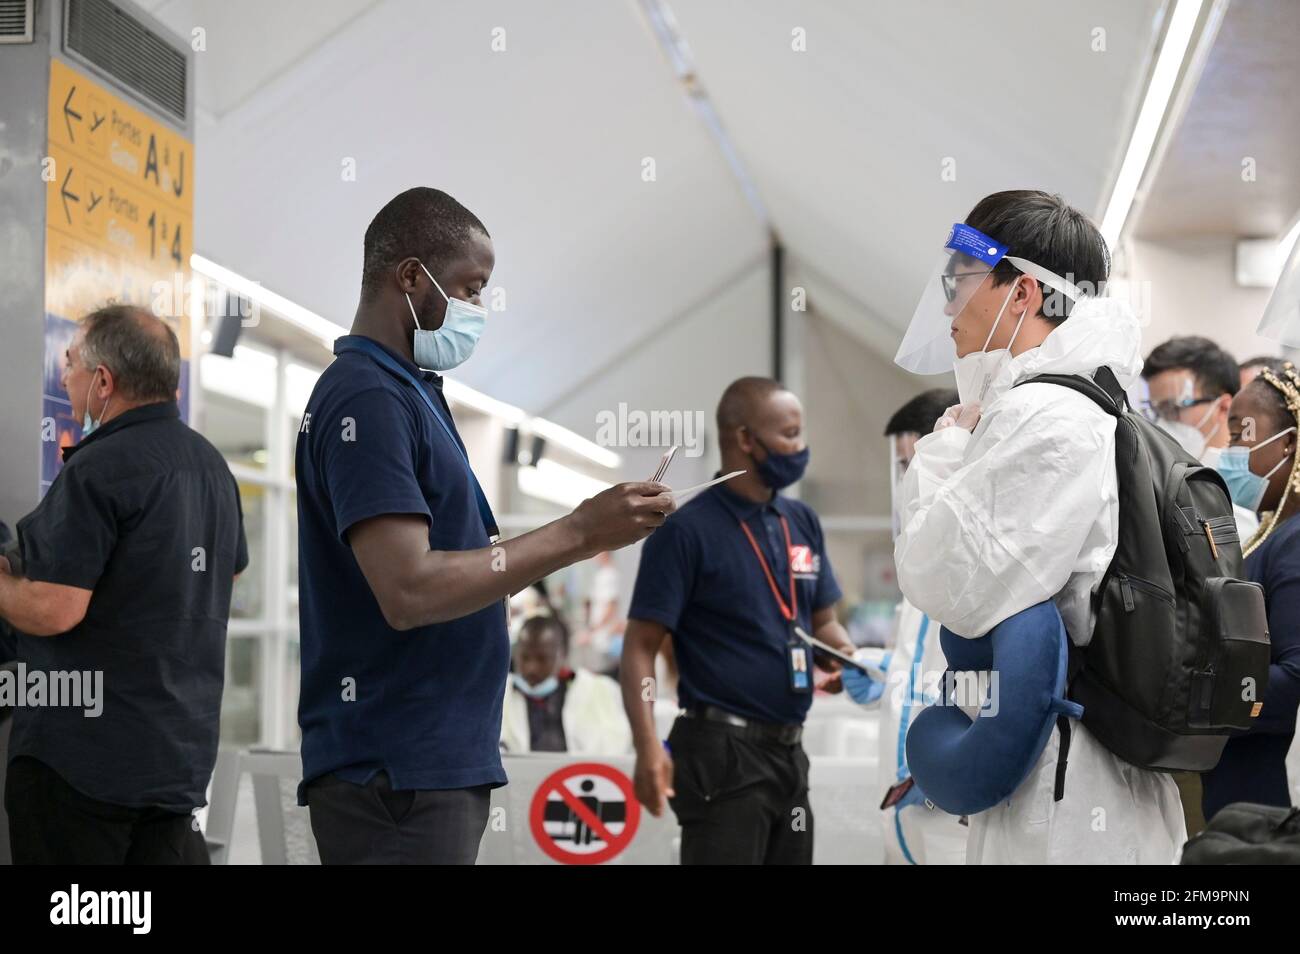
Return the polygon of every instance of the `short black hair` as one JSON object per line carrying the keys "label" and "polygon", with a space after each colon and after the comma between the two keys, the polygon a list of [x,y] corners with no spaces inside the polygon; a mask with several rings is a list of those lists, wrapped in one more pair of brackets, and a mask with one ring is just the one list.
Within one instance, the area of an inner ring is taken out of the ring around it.
{"label": "short black hair", "polygon": [[525,619],[521,624],[516,640],[516,645],[520,644],[526,639],[538,639],[548,632],[553,631],[557,637],[561,654],[567,654],[569,647],[569,635],[567,626],[558,615],[547,613],[539,613]]}
{"label": "short black hair", "polygon": [[887,424],[884,433],[886,437],[910,432],[921,434],[930,433],[935,423],[949,407],[961,403],[956,389],[936,388],[920,393],[909,400],[892,415]]}
{"label": "short black hair", "polygon": [[1217,397],[1222,394],[1235,394],[1240,388],[1240,368],[1235,359],[1212,340],[1201,336],[1179,336],[1164,341],[1153,350],[1144,363],[1141,375],[1146,380],[1165,371],[1182,369],[1191,370],[1205,397]]}
{"label": "short black hair", "polygon": [[485,227],[477,217],[447,193],[429,187],[416,187],[400,193],[386,204],[371,221],[365,233],[362,285],[362,297],[370,297],[378,290],[397,263],[414,255],[435,275],[446,268],[463,249],[474,232],[490,237]]}
{"label": "short black hair", "polygon": [[[1007,255],[1026,259],[1066,279],[1090,295],[1101,296],[1109,277],[1110,255],[1105,241],[1092,221],[1083,213],[1067,204],[1061,196],[1038,190],[1010,190],[991,194],[978,202],[966,218],[965,223],[1008,247]],[[1053,323],[1063,322],[1072,308],[1071,300],[1040,282],[1044,303],[1038,315]],[[1004,258],[993,270],[994,286],[1002,286],[1014,280],[1022,273]]]}
{"label": "short black hair", "polygon": [[79,358],[88,371],[102,365],[111,371],[117,386],[128,400],[150,402],[175,401],[179,386],[181,363],[180,348],[176,334],[166,321],[135,305],[111,303],[87,315],[81,322]]}
{"label": "short black hair", "polygon": [[787,390],[780,382],[772,378],[757,376],[745,376],[734,381],[724,390],[716,410],[716,423],[720,442],[730,442],[728,435],[740,426],[752,426],[754,409],[773,392]]}

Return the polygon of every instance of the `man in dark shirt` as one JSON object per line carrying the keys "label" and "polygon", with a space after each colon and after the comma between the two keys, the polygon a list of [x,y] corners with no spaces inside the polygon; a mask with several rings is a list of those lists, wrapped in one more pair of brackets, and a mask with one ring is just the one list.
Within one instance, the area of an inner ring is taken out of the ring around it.
{"label": "man in dark shirt", "polygon": [[563,722],[563,714],[571,671],[562,671],[560,663],[565,657],[567,641],[563,625],[552,616],[534,616],[525,620],[518,632],[514,649],[515,670],[512,676],[513,687],[509,692],[520,694],[524,700],[528,732],[528,747],[523,751],[542,752],[564,752],[568,749]]}
{"label": "man in dark shirt", "polygon": [[[802,724],[813,699],[811,652],[794,631],[795,627],[851,655],[855,648],[833,614],[840,595],[817,516],[808,505],[778,493],[801,477],[809,457],[799,399],[772,379],[751,377],[734,381],[722,395],[716,414],[723,472],[745,470],[743,475],[709,489],[691,501],[643,546],[620,666],[624,700],[637,752],[635,783],[638,799],[657,817],[667,797],[682,827],[682,864],[809,864],[812,860],[812,815],[808,800],[808,761],[801,745]],[[653,714],[654,657],[669,633],[679,670],[679,700],[683,713],[674,724],[666,749],[656,735]]]}
{"label": "man in dark shirt", "polygon": [[568,629],[558,617],[547,612],[526,617],[517,629],[513,653],[514,667],[504,702],[501,738],[501,750],[511,755],[529,752],[567,752],[574,755],[613,756],[625,754],[631,750],[631,735],[623,710],[619,685],[613,678],[580,667],[572,669],[567,663]]}
{"label": "man in dark shirt", "polygon": [[480,220],[438,189],[415,188],[396,196],[376,215],[365,235],[362,293],[350,334],[335,342],[336,359],[321,376],[307,405],[297,444],[302,685],[299,704],[304,778],[298,800],[307,805],[323,863],[473,863],[488,816],[490,788],[506,783],[498,746],[509,651],[504,599],[563,566],[644,538],[674,509],[667,486],[649,482],[620,484],[582,503],[573,513],[523,536],[497,544],[495,519],[469,464],[438,375],[468,359],[487,320],[479,299],[495,265],[493,245]]}
{"label": "man in dark shirt", "polygon": [[207,863],[207,852],[191,813],[202,805],[217,755],[226,634],[233,579],[248,563],[237,484],[217,449],[180,420],[176,400],[181,358],[176,336],[165,323],[139,308],[112,305],[85,318],[69,347],[63,382],[76,417],[84,420],[82,441],[64,450],[64,466],[41,502],[17,527],[19,566],[0,564],[0,615],[17,631],[24,690],[14,713],[5,796],[15,863],[116,864]]}

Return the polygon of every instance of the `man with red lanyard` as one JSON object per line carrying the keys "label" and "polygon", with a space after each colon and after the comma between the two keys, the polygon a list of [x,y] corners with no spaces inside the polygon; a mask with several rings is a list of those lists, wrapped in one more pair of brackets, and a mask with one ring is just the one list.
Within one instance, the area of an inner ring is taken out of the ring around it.
{"label": "man with red lanyard", "polygon": [[[778,492],[801,478],[809,459],[799,399],[772,379],[746,376],[727,387],[716,412],[723,473],[743,469],[743,475],[713,487],[687,503],[645,542],[628,618],[620,674],[637,753],[635,784],[638,799],[657,817],[668,801],[682,826],[682,864],[811,864],[813,853],[813,823],[808,794],[808,760],[801,746],[802,724],[812,700],[812,657],[793,627],[851,654],[853,646],[833,614],[841,593],[828,560],[819,519],[809,506]],[[653,717],[655,655],[669,633],[680,671],[679,702],[682,710],[665,744],[657,737]]]}

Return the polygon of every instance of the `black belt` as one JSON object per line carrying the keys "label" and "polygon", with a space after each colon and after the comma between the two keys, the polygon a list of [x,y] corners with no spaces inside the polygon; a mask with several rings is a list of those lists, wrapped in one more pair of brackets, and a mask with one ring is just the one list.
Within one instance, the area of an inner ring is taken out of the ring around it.
{"label": "black belt", "polygon": [[758,741],[774,742],[786,745],[795,745],[801,742],[803,726],[796,724],[780,724],[761,722],[748,719],[714,706],[704,706],[700,708],[684,710],[679,714],[683,718],[696,719],[729,727],[742,737]]}

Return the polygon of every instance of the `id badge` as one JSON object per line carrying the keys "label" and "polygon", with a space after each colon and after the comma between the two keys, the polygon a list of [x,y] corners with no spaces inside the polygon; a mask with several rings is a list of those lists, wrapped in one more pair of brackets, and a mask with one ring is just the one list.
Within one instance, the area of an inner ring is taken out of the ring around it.
{"label": "id badge", "polygon": [[792,692],[799,694],[807,694],[812,692],[812,682],[811,661],[809,651],[805,643],[789,643],[787,649],[790,672],[790,687]]}

